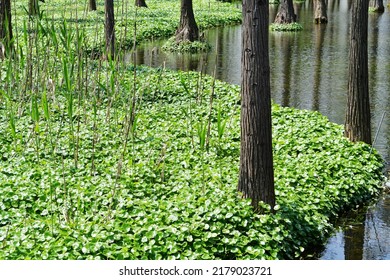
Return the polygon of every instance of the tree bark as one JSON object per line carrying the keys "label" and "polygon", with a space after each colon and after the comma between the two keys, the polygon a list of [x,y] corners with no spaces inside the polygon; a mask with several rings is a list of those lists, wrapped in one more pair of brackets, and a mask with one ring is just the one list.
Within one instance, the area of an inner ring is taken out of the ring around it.
{"label": "tree bark", "polygon": [[314,17],[315,23],[319,24],[328,22],[327,11],[327,5],[325,0],[315,0],[315,13]]}
{"label": "tree bark", "polygon": [[294,10],[293,1],[291,0],[282,0],[280,4],[278,12],[274,21],[274,23],[280,24],[284,24],[296,22],[296,16]]}
{"label": "tree bark", "polygon": [[11,6],[11,1],[9,0],[0,0],[0,59],[2,59],[7,55],[6,53],[7,51],[12,49],[12,40],[13,36],[12,29]]}
{"label": "tree bark", "polygon": [[106,50],[107,56],[113,59],[115,54],[115,28],[114,11],[114,7],[113,0],[105,0],[105,32],[106,46]]}
{"label": "tree bark", "polygon": [[368,49],[367,45],[368,37],[368,0],[354,0],[352,6],[352,22],[350,32],[349,68],[348,90],[347,107],[345,126],[345,136],[354,142],[361,141],[371,144],[371,128],[369,92],[368,73]]}
{"label": "tree bark", "polygon": [[242,41],[242,55],[241,66],[242,70],[241,83],[241,140],[240,167],[238,189],[242,194],[244,198],[250,198],[254,210],[258,212],[262,210],[259,207],[259,202],[262,201],[268,204],[273,208],[275,204],[274,181],[272,146],[271,98],[270,87],[269,44],[268,40],[269,12],[269,5],[267,0],[243,0],[242,9],[243,20]]}
{"label": "tree bark", "polygon": [[32,16],[38,15],[39,8],[38,5],[38,0],[29,0],[29,15]]}
{"label": "tree bark", "polygon": [[188,41],[193,42],[199,39],[199,30],[194,16],[192,0],[181,0],[181,11],[180,24],[178,29],[177,29],[175,37],[176,37],[176,42],[178,43],[184,41]]}
{"label": "tree bark", "polygon": [[385,9],[384,5],[383,0],[370,0],[370,6],[374,12],[382,13],[386,10]]}
{"label": "tree bark", "polygon": [[146,0],[136,0],[135,3],[136,6],[139,7],[146,7],[147,8],[148,7],[145,1]]}
{"label": "tree bark", "polygon": [[96,0],[89,0],[89,10],[92,11],[96,11],[97,9]]}

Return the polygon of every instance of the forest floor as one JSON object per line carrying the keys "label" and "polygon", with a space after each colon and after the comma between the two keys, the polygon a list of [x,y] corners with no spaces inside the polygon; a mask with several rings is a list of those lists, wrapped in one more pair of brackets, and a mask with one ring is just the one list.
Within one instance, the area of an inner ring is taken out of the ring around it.
{"label": "forest floor", "polygon": [[[93,60],[80,46],[92,49],[102,35],[82,36],[78,32],[88,20],[63,20],[52,12],[66,1],[52,1],[41,6],[47,11],[28,28],[26,20],[16,32],[16,58],[3,60],[0,71],[0,259],[291,259],[307,257],[313,252],[313,246],[321,246],[333,229],[332,222],[343,212],[363,205],[381,192],[383,161],[378,153],[366,144],[349,142],[343,135],[343,128],[316,112],[286,108],[273,103],[273,145],[277,204],[272,215],[268,205],[263,205],[263,214],[254,214],[249,201],[241,198],[237,190],[239,147],[240,88],[217,80],[201,73],[154,69],[112,61]],[[136,17],[141,21],[142,13],[164,14],[153,6],[173,1],[147,1],[150,11],[139,10]],[[234,15],[234,5],[211,2],[209,14],[219,14],[221,7],[231,7],[224,12]],[[145,25],[160,26],[164,21],[145,19]],[[194,1],[207,10],[209,1]],[[99,12],[99,25],[101,29],[103,15]],[[122,31],[122,21],[118,19],[117,26]],[[18,10],[19,20],[24,14]]]}

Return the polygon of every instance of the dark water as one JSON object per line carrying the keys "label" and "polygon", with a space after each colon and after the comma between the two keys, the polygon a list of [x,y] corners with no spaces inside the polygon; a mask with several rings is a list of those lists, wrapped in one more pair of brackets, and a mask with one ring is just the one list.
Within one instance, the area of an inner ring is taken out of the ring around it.
{"label": "dark water", "polygon": [[[312,1],[306,1],[301,4],[294,4],[300,22],[304,27],[304,31],[297,33],[270,33],[271,85],[273,99],[281,105],[318,111],[327,116],[332,122],[343,124],[346,104],[347,91],[349,24],[349,8],[352,1],[342,0],[329,0],[328,12],[329,24],[320,26],[313,24],[313,12]],[[164,41],[148,42],[138,48],[136,58],[137,64],[176,69],[202,71],[211,75],[215,72],[216,78],[235,84],[240,84],[241,40],[241,26],[232,26],[205,31],[205,37],[213,46],[213,51],[207,54],[185,55],[163,53],[160,48]],[[390,259],[390,194],[385,194],[370,207],[363,212],[354,214],[353,218],[342,222],[342,227],[329,241],[319,259]],[[390,162],[390,13],[387,9],[383,15],[369,14],[369,65],[372,123],[372,133],[374,138],[374,146],[382,155],[386,161]],[[276,13],[276,9],[271,5],[270,12],[271,19]]]}

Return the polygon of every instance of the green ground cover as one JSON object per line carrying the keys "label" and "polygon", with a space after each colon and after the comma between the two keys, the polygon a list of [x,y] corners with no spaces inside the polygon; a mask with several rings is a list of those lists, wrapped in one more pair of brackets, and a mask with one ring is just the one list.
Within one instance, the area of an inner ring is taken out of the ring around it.
{"label": "green ground cover", "polygon": [[[180,14],[180,1],[172,0],[147,0],[148,8],[136,8],[133,2],[129,1],[124,4],[114,1],[115,8],[116,34],[118,41],[118,45],[124,48],[132,47],[135,36],[138,43],[146,40],[150,40],[163,37],[168,37],[173,36],[179,24]],[[50,23],[48,26],[53,25],[54,30],[60,30],[63,26],[65,21],[69,27],[84,34],[85,38],[85,47],[89,50],[104,47],[104,1],[97,0],[97,11],[88,11],[88,1],[62,0],[51,0],[40,4],[41,11]],[[216,1],[202,0],[194,0],[193,2],[195,15],[200,31],[221,25],[236,24],[241,22],[241,10],[234,4]],[[15,1],[13,8],[13,14],[15,14],[13,21],[15,28],[20,31],[24,28],[31,30],[35,26],[29,26],[28,18],[26,10],[27,2],[19,1]],[[22,34],[22,32],[15,32],[18,34]]]}
{"label": "green ground cover", "polygon": [[[127,65],[124,61],[112,62],[92,59],[86,50],[100,44],[88,31],[89,21],[71,21],[71,0],[67,5],[68,20],[64,22],[50,7],[60,10],[60,1],[51,1],[42,19],[16,25],[15,58],[2,61],[0,71],[0,259],[278,259],[301,258],[316,245],[321,244],[332,230],[332,222],[344,211],[362,204],[379,193],[382,179],[382,160],[376,151],[364,144],[353,144],[343,137],[341,126],[331,123],[319,113],[304,111],[273,105],[274,152],[277,205],[275,215],[269,214],[264,204],[264,214],[254,214],[248,201],[241,199],[236,190],[238,175],[239,145],[239,87],[221,82],[199,73],[185,73]],[[209,1],[198,1],[207,11]],[[160,1],[148,1],[149,6],[157,5]],[[216,8],[229,5],[218,2]]]}
{"label": "green ground cover", "polygon": [[[16,110],[17,104],[2,93],[0,113],[1,142],[0,189],[0,259],[183,259],[255,259],[298,258],[311,246],[323,242],[332,229],[330,222],[341,212],[362,203],[378,193],[382,177],[382,160],[375,150],[364,144],[352,144],[342,136],[342,127],[332,123],[318,113],[281,107],[273,104],[275,171],[278,209],[275,215],[253,213],[248,201],[241,199],[236,190],[238,174],[239,146],[239,87],[215,81],[212,110],[209,101],[213,86],[213,78],[196,73],[176,73],[168,71],[138,68],[135,89],[133,84],[134,68],[121,71],[115,102],[111,99],[110,92],[105,90],[86,99],[76,99],[73,104],[74,112],[70,119],[65,87],[57,91],[57,102],[45,107],[40,97],[11,122],[12,110]],[[133,104],[138,104],[132,119],[128,109]],[[206,139],[210,119],[210,139]],[[106,69],[99,74],[105,76],[110,69]]]}

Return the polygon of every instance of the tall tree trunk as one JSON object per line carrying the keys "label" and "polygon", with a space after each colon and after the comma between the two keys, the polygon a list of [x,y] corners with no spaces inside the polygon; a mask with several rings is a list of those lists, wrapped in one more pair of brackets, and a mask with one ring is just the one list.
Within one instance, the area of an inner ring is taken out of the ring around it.
{"label": "tall tree trunk", "polygon": [[370,8],[375,12],[382,13],[386,10],[385,9],[384,5],[383,0],[370,0]]}
{"label": "tall tree trunk", "polygon": [[238,189],[245,198],[250,198],[253,208],[257,211],[262,211],[259,207],[259,202],[262,201],[268,204],[273,208],[275,204],[272,144],[271,101],[270,86],[269,45],[268,39],[269,13],[269,3],[265,0],[243,0],[242,8],[243,22],[242,39],[241,76],[241,140],[240,167]]}
{"label": "tall tree trunk", "polygon": [[146,7],[147,8],[148,7],[145,1],[146,0],[136,0],[135,3],[136,6],[139,7]]}
{"label": "tall tree trunk", "polygon": [[319,24],[322,23],[326,23],[328,22],[327,11],[327,5],[325,0],[315,0],[315,13],[314,17],[315,23]]}
{"label": "tall tree trunk", "polygon": [[38,4],[38,0],[29,0],[29,14],[30,16],[34,16],[38,14],[39,9]]}
{"label": "tall tree trunk", "polygon": [[296,22],[296,16],[294,10],[293,1],[291,0],[281,0],[281,1],[278,12],[274,21],[274,23],[283,24]]}
{"label": "tall tree trunk", "polygon": [[92,11],[96,11],[97,9],[96,0],[89,0],[89,10]]}
{"label": "tall tree trunk", "polygon": [[114,11],[114,7],[113,0],[105,0],[105,29],[106,49],[107,57],[114,58],[115,52],[115,28]]}
{"label": "tall tree trunk", "polygon": [[181,12],[180,23],[179,27],[176,32],[176,42],[178,43],[184,41],[188,41],[192,42],[195,41],[199,39],[199,31],[195,18],[193,10],[192,0],[181,0]]}
{"label": "tall tree trunk", "polygon": [[348,91],[347,108],[345,124],[345,136],[354,142],[361,141],[371,144],[370,103],[369,98],[368,75],[368,49],[367,45],[368,37],[368,0],[354,0],[352,6],[352,21],[350,33],[349,67]]}
{"label": "tall tree trunk", "polygon": [[0,59],[3,59],[12,48],[12,40],[13,36],[12,31],[11,7],[11,1],[9,0],[0,0]]}

